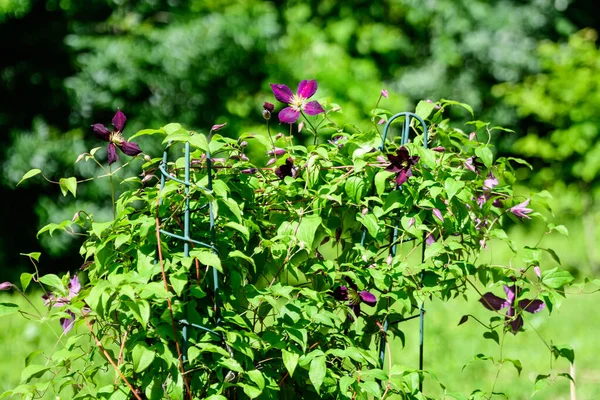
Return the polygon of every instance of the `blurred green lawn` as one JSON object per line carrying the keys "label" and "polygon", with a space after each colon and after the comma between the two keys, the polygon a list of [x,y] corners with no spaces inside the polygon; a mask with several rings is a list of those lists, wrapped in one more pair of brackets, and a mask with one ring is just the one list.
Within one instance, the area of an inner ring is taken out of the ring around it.
{"label": "blurred green lawn", "polygon": [[[600,364],[597,360],[600,328],[600,315],[596,312],[600,299],[600,293],[568,295],[549,319],[548,309],[534,315],[525,313],[525,331],[516,335],[506,334],[503,358],[520,359],[523,369],[520,378],[512,364],[506,364],[501,368],[495,388],[495,392],[503,392],[511,399],[557,400],[570,399],[569,382],[561,376],[551,385],[533,395],[535,378],[539,374],[555,374],[569,371],[568,362],[563,359],[554,361],[548,349],[540,338],[558,345],[567,344],[572,345],[575,351],[577,400],[600,399]],[[462,325],[457,325],[463,315],[472,313],[484,321],[489,319],[490,314],[477,300],[477,296],[472,294],[467,302],[461,298],[446,303],[436,300],[426,303],[425,336],[425,369],[432,371],[446,387],[448,393],[461,393],[467,395],[476,389],[491,390],[498,369],[488,361],[474,361],[463,369],[479,352],[499,359],[499,346],[493,341],[483,338],[484,328],[471,319]],[[56,321],[52,322],[52,326],[34,321],[28,321],[18,314],[1,317],[0,352],[2,359],[0,366],[0,393],[18,385],[27,354],[42,349],[47,355],[56,344],[61,331]],[[414,368],[418,367],[418,319],[402,323],[401,327],[406,335],[406,345],[403,349],[399,339],[392,342],[392,362]],[[542,244],[553,249],[564,258],[563,264],[569,266],[582,259],[584,242],[580,239],[581,231],[577,225],[572,225],[570,239],[555,235],[545,236]],[[524,232],[520,226],[512,231],[519,244],[534,245],[541,236]],[[436,398],[444,398],[438,383],[427,377],[424,384],[425,393]],[[508,252],[490,245],[489,257],[496,262],[507,262]],[[0,302],[13,302],[25,306],[25,302],[18,294],[1,293]],[[546,258],[542,269],[551,269],[553,262]],[[41,298],[37,294],[33,300],[43,312]],[[49,391],[44,398],[49,399],[59,399]],[[37,355],[37,363],[41,362],[41,356]],[[583,271],[583,275],[588,275],[589,271]]]}

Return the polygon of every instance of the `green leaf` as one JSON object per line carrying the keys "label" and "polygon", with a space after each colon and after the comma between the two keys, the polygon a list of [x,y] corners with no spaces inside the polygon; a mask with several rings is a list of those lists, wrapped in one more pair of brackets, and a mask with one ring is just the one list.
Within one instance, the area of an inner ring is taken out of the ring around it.
{"label": "green leaf", "polygon": [[293,353],[288,351],[284,349],[282,349],[282,354],[283,362],[290,376],[291,377],[292,377],[298,363],[299,358],[299,354]]}
{"label": "green leaf", "polygon": [[210,152],[209,145],[206,136],[202,134],[189,132],[183,129],[179,129],[170,134],[164,139],[162,143],[166,143],[174,141],[177,142],[189,142],[193,146],[202,150],[205,152]]}
{"label": "green leaf", "polygon": [[155,352],[148,348],[146,344],[141,343],[137,343],[134,348],[132,352],[133,366],[136,373],[142,372],[150,366],[154,360],[155,356]]}
{"label": "green leaf", "polygon": [[390,179],[394,174],[393,172],[385,171],[386,170],[382,170],[376,173],[374,180],[377,193],[380,197],[383,193],[385,193],[386,188],[389,186]]}
{"label": "green leaf", "polygon": [[0,303],[0,317],[3,316],[15,313],[19,310],[19,306],[17,304],[9,303]]}
{"label": "green leaf", "polygon": [[22,291],[25,292],[31,281],[33,277],[33,274],[27,273],[22,273],[20,277],[20,281],[22,286]]}
{"label": "green leaf", "polygon": [[74,197],[76,197],[77,183],[77,179],[74,177],[70,177],[68,178],[61,178],[59,181],[59,185],[63,196],[66,196],[68,192],[71,192]]}
{"label": "green leaf", "polygon": [[366,191],[366,187],[364,179],[357,176],[350,176],[346,181],[344,188],[346,193],[350,199],[352,201],[356,204],[360,204],[361,201],[365,195]]}
{"label": "green leaf", "polygon": [[521,360],[515,359],[506,358],[502,361],[512,363],[513,365],[517,370],[519,376],[520,376],[522,369],[522,365],[520,361]]}
{"label": "green leaf", "polygon": [[491,168],[493,161],[493,154],[490,148],[488,147],[480,147],[475,149],[475,153],[482,161],[487,168]]}
{"label": "green leaf", "polygon": [[24,174],[20,181],[17,184],[17,186],[24,181],[28,179],[41,173],[41,170],[39,169],[32,169],[30,170]]}
{"label": "green leaf", "polygon": [[543,274],[542,281],[545,285],[551,288],[555,289],[559,289],[568,284],[574,280],[573,276],[567,271],[557,268],[548,271]]}
{"label": "green leaf", "polygon": [[302,217],[299,225],[296,236],[300,242],[304,243],[308,248],[312,248],[316,232],[321,223],[321,217],[317,215],[306,215]]}
{"label": "green leaf", "polygon": [[553,345],[552,348],[552,353],[554,354],[555,358],[561,357],[566,359],[572,364],[574,361],[575,356],[574,351],[571,346],[567,345]]}
{"label": "green leaf", "polygon": [[455,179],[451,178],[447,178],[444,183],[445,189],[447,193],[448,196],[448,200],[451,200],[457,193],[457,192],[465,186],[465,183],[462,181],[456,181]]}
{"label": "green leaf", "polygon": [[33,378],[37,378],[41,377],[44,373],[52,368],[52,366],[34,365],[29,365],[22,371],[21,376],[21,381],[28,382]]}
{"label": "green leaf", "polygon": [[215,254],[211,251],[207,250],[190,250],[190,256],[198,259],[201,264],[205,265],[210,266],[216,269],[222,273],[223,271],[220,258]]}
{"label": "green leaf", "polygon": [[309,378],[314,387],[318,394],[320,394],[319,390],[324,380],[326,373],[326,360],[325,356],[318,356],[313,358],[310,364],[309,373]]}
{"label": "green leaf", "polygon": [[241,224],[234,222],[230,221],[223,225],[226,227],[232,228],[232,229],[236,230],[242,234],[246,242],[249,240],[249,232],[248,228]]}
{"label": "green leaf", "polygon": [[47,285],[59,290],[60,291],[66,291],[65,287],[61,279],[56,275],[52,274],[48,274],[41,277],[39,280],[42,284]]}
{"label": "green leaf", "polygon": [[426,120],[434,109],[436,104],[428,102],[424,100],[422,100],[417,104],[415,112],[417,115]]}
{"label": "green leaf", "polygon": [[248,376],[252,382],[254,382],[261,391],[264,389],[265,385],[265,381],[263,376],[261,372],[255,369],[255,370],[246,371]]}
{"label": "green leaf", "polygon": [[144,129],[139,131],[130,137],[129,138],[128,140],[131,140],[137,137],[145,135],[153,135],[156,133],[166,134],[164,133],[166,132],[162,129]]}
{"label": "green leaf", "polygon": [[30,253],[20,253],[20,255],[32,258],[37,261],[39,262],[39,257],[40,259],[41,253],[39,252],[34,252]]}

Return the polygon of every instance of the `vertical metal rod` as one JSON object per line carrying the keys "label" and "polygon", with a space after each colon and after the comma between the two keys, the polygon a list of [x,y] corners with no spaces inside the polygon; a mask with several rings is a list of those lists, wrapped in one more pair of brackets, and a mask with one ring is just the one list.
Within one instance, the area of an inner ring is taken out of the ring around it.
{"label": "vertical metal rod", "polygon": [[[190,235],[189,237],[190,225],[189,189],[190,183],[190,145],[188,141],[185,144],[185,180],[184,178],[185,186],[184,190],[185,192],[184,226],[184,238],[186,239],[184,242],[184,256],[189,258],[189,243]],[[188,326],[183,324],[182,331],[182,353],[183,363],[187,362],[188,334]],[[184,314],[187,314],[185,310],[187,309],[187,292],[184,291],[183,301],[184,307]],[[187,315],[185,319],[189,319]]]}
{"label": "vertical metal rod", "polygon": [[[219,298],[220,297],[219,290],[219,274],[216,268],[212,267],[214,295],[215,297],[214,310],[216,315],[216,319],[217,325],[220,321]],[[214,214],[213,203],[209,201],[210,240],[211,240],[210,244],[213,248],[213,252],[216,253],[214,249],[216,239],[215,228],[215,219]],[[210,151],[206,153],[208,176],[208,183],[207,187],[209,191],[213,189],[212,183],[213,179],[212,174],[212,163]]]}
{"label": "vertical metal rod", "polygon": [[[419,338],[419,370],[422,371],[424,362],[424,297],[420,307],[420,314],[419,321],[420,319]],[[426,245],[425,240],[425,233],[423,233],[422,254],[421,263],[424,263]],[[419,391],[422,392],[423,388],[423,380],[424,376],[420,376],[419,381]],[[423,284],[424,278],[424,271],[421,271],[421,281]]]}

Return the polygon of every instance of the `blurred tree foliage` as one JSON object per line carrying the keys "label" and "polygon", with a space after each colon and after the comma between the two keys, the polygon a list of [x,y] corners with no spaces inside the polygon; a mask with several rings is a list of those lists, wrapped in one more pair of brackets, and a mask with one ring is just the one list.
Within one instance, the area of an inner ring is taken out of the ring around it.
{"label": "blurred tree foliage", "polygon": [[570,37],[567,43],[541,42],[537,51],[541,65],[541,72],[527,77],[523,82],[501,84],[494,88],[495,95],[502,96],[506,103],[516,107],[520,120],[521,129],[524,135],[516,138],[512,147],[513,152],[529,159],[534,166],[533,170],[523,169],[524,177],[533,185],[562,195],[557,205],[564,218],[582,217],[590,264],[597,269],[600,265],[596,250],[600,237],[595,227],[600,223],[600,215],[597,202],[600,198],[600,51],[597,45],[597,31],[590,29],[585,29]]}
{"label": "blurred tree foliage", "polygon": [[[364,0],[280,0],[269,2],[258,0],[91,0],[83,2],[68,0],[0,0],[0,91],[0,132],[2,174],[3,224],[0,228],[0,262],[18,271],[23,265],[17,254],[39,249],[34,238],[37,227],[83,208],[102,213],[109,199],[105,182],[78,193],[77,204],[58,197],[56,188],[47,186],[40,178],[14,190],[21,175],[31,168],[42,168],[48,176],[90,176],[93,166],[73,163],[78,154],[100,145],[88,127],[94,122],[108,123],[118,106],[129,116],[126,138],[141,128],[162,126],[174,119],[203,132],[215,122],[227,122],[229,135],[264,129],[260,111],[263,101],[273,101],[268,83],[285,83],[293,87],[300,79],[315,78],[320,82],[319,101],[339,103],[347,118],[362,126],[370,121],[367,113],[374,105],[381,89],[388,88],[391,95],[384,107],[402,111],[424,98],[452,98],[472,104],[482,117],[504,124],[515,123],[512,103],[491,95],[491,88],[498,83],[516,83],[540,70],[540,56],[535,50],[541,39],[560,40],[580,27],[599,22],[589,16],[594,6],[592,1],[545,0],[523,1],[388,0],[375,2]],[[52,268],[74,268],[79,260],[75,241],[61,237],[43,243],[45,253],[53,256]],[[159,145],[141,140],[142,149],[153,155],[159,154]]]}

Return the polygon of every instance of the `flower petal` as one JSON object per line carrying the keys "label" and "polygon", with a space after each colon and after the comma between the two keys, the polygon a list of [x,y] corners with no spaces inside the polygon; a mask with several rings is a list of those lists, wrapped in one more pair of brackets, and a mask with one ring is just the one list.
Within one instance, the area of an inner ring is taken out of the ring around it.
{"label": "flower petal", "polygon": [[504,290],[507,296],[507,301],[508,299],[509,303],[514,304],[514,301],[517,296],[516,291],[517,290],[515,285],[511,286],[504,285]]}
{"label": "flower petal", "polygon": [[108,144],[107,152],[108,156],[108,165],[110,165],[118,160],[118,158],[116,150],[114,143],[112,143],[112,142]]}
{"label": "flower petal", "polygon": [[509,302],[493,294],[488,292],[488,293],[483,294],[479,301],[481,302],[484,307],[490,310],[496,311],[500,310],[509,306]]}
{"label": "flower petal", "polygon": [[136,143],[125,141],[118,145],[118,146],[121,150],[124,153],[129,156],[135,156],[141,153],[142,152],[140,148]]}
{"label": "flower petal", "polygon": [[281,84],[271,84],[271,87],[275,98],[279,101],[286,104],[290,104],[293,93],[289,87],[285,85]]}
{"label": "flower petal", "polygon": [[111,133],[104,125],[100,124],[94,124],[93,126],[92,124],[93,131],[102,139],[109,142]]}
{"label": "flower petal", "polygon": [[362,301],[366,304],[370,306],[375,306],[377,301],[376,296],[371,293],[368,291],[362,291],[358,293]]}
{"label": "flower petal", "polygon": [[125,126],[126,121],[127,119],[124,113],[119,109],[118,109],[114,117],[113,118],[112,123],[116,130],[120,132],[122,132]]}
{"label": "flower petal", "polygon": [[316,101],[311,101],[305,105],[304,110],[307,114],[313,116],[313,115],[317,115],[324,112],[324,110],[320,104]]}
{"label": "flower petal", "polygon": [[540,311],[545,308],[545,304],[543,301],[539,300],[534,300],[524,299],[520,301],[519,302],[519,308],[520,308],[531,313],[536,313]]}
{"label": "flower petal", "polygon": [[317,82],[316,80],[304,80],[299,83],[298,88],[297,94],[301,97],[305,99],[307,99],[313,96],[316,92],[318,87]]}
{"label": "flower petal", "polygon": [[515,335],[519,332],[523,325],[523,319],[521,315],[516,316],[518,317],[512,319],[509,323],[511,327],[511,332]]}
{"label": "flower petal", "polygon": [[399,186],[406,182],[409,177],[412,176],[411,170],[409,169],[407,170],[401,170],[398,174],[396,178],[396,184]]}
{"label": "flower petal", "polygon": [[345,286],[337,286],[333,291],[333,297],[338,300],[342,300],[343,301],[348,299],[348,288]]}
{"label": "flower petal", "polygon": [[68,333],[72,328],[74,324],[75,320],[75,315],[72,311],[68,310],[65,312],[72,316],[71,317],[67,319],[68,318],[61,318],[60,321],[61,326],[64,334]]}
{"label": "flower petal", "polygon": [[280,122],[290,124],[292,124],[296,122],[300,115],[300,111],[294,111],[291,107],[287,107],[280,111],[278,115]]}
{"label": "flower petal", "polygon": [[75,297],[80,291],[81,289],[81,285],[77,275],[75,275],[70,279],[69,288],[69,298]]}

